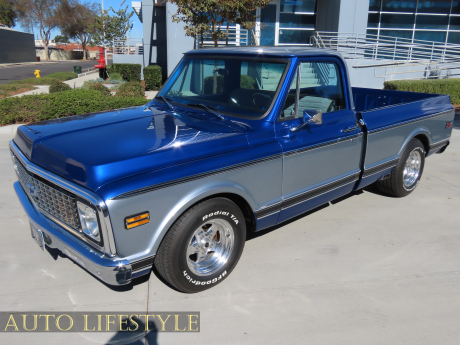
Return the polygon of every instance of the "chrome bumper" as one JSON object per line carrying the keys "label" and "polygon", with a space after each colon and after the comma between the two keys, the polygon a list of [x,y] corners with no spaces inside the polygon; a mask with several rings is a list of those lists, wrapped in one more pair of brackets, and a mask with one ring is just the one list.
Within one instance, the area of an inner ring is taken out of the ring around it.
{"label": "chrome bumper", "polygon": [[19,182],[15,182],[14,185],[15,190],[28,216],[31,223],[37,228],[42,231],[45,237],[45,245],[51,248],[56,248],[76,263],[102,281],[110,285],[124,285],[130,283],[133,277],[147,274],[146,270],[132,273],[132,265],[128,260],[120,259],[115,257],[111,258],[92,249],[82,241],[73,236],[58,225],[39,213],[28,198]]}

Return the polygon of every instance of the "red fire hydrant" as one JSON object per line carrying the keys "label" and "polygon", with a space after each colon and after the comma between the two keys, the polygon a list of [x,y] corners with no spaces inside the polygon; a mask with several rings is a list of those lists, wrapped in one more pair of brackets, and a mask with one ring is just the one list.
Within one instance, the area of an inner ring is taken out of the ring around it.
{"label": "red fire hydrant", "polygon": [[106,68],[106,61],[104,57],[104,48],[102,47],[100,47],[99,56],[100,54],[99,61],[98,59],[99,64],[94,66],[95,68],[99,68],[99,74],[100,78],[104,79],[104,80],[108,78],[108,76]]}

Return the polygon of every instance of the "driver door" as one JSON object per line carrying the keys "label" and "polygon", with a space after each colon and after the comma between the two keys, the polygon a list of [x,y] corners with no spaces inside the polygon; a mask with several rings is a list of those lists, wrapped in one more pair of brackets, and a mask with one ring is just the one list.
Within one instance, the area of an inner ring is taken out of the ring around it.
{"label": "driver door", "polygon": [[[322,58],[321,61],[307,60],[301,60],[283,109],[275,126],[277,139],[281,145],[284,154],[283,163],[283,176],[282,189],[283,203],[278,222],[288,219],[352,191],[360,171],[359,167],[362,142],[362,133],[357,124],[356,117],[345,91],[349,88],[344,82],[347,78],[343,71],[345,67],[338,60],[331,58]],[[309,115],[313,115],[322,112],[322,123],[305,122]]]}

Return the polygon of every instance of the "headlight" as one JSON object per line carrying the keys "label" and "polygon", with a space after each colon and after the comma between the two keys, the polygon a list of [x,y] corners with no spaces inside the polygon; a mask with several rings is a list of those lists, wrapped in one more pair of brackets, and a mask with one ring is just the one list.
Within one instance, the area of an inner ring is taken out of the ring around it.
{"label": "headlight", "polygon": [[78,209],[83,232],[90,237],[97,241],[100,241],[100,234],[97,217],[96,212],[93,208],[81,202],[77,201],[77,205]]}

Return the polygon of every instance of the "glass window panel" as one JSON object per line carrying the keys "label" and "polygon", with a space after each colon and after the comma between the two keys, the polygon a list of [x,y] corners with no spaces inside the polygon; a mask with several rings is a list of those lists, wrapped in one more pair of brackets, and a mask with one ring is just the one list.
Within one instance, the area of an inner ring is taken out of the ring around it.
{"label": "glass window panel", "polygon": [[452,13],[455,14],[460,14],[460,0],[453,0],[452,5]]}
{"label": "glass window panel", "polygon": [[448,20],[448,16],[437,16],[421,15],[417,15],[416,22],[416,29],[442,29],[446,30],[447,28]]}
{"label": "glass window panel", "polygon": [[446,38],[447,32],[427,31],[416,31],[415,34],[414,38],[418,40],[432,41],[437,42],[445,42]]}
{"label": "glass window panel", "polygon": [[340,74],[340,70],[336,64],[332,63],[302,63],[300,87],[299,107],[298,117],[303,117],[304,110],[312,110],[313,112],[320,110],[324,113],[345,109],[345,101],[343,94],[342,84]]}
{"label": "glass window panel", "polygon": [[450,20],[450,30],[460,30],[460,17],[458,17],[452,16]]}
{"label": "glass window panel", "polygon": [[416,0],[383,0],[382,11],[401,12],[410,12],[415,13],[416,7]]}
{"label": "glass window panel", "polygon": [[368,20],[368,28],[374,28],[378,27],[380,14],[369,13]]}
{"label": "glass window panel", "polygon": [[286,12],[290,13],[297,12],[315,12],[316,8],[316,0],[281,0],[280,5],[280,12]]}
{"label": "glass window panel", "polygon": [[460,44],[460,32],[449,32],[448,39],[448,43],[456,44]]}
{"label": "glass window panel", "polygon": [[417,12],[422,13],[443,13],[448,14],[450,11],[451,4],[451,0],[419,0],[417,10]]}
{"label": "glass window panel", "polygon": [[380,7],[381,1],[379,0],[370,0],[369,5],[369,11],[380,11]]}
{"label": "glass window panel", "polygon": [[314,30],[292,30],[280,29],[279,32],[279,43],[293,44],[300,43],[305,44],[309,44],[310,42],[310,37],[314,34]]}
{"label": "glass window panel", "polygon": [[[378,30],[369,30],[368,28],[367,33],[367,35],[378,35]],[[376,37],[371,37],[372,39],[376,39]]]}
{"label": "glass window panel", "polygon": [[412,35],[413,31],[408,31],[410,30],[405,31],[401,30],[380,30],[380,36],[388,36],[395,37],[412,39]]}
{"label": "glass window panel", "polygon": [[280,19],[279,26],[282,28],[288,27],[299,28],[310,28],[314,29],[315,28],[316,20],[316,15],[304,15],[289,13],[280,13]]}
{"label": "glass window panel", "polygon": [[415,19],[415,15],[405,14],[382,14],[381,17],[381,28],[406,28],[410,29],[413,28],[414,23]]}

